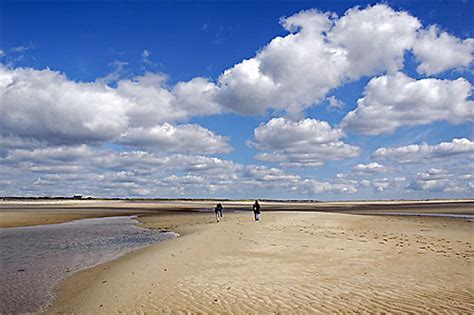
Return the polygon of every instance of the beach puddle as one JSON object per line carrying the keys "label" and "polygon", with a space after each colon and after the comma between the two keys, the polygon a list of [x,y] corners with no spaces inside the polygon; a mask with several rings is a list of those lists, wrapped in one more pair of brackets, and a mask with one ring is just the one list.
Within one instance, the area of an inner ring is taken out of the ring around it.
{"label": "beach puddle", "polygon": [[26,227],[8,228],[0,229],[0,313],[11,313],[40,312],[53,298],[51,290],[58,282],[74,272],[115,259],[135,249],[150,245],[159,241],[175,238],[177,234],[170,232],[160,232],[139,227],[133,216],[77,220],[67,223]]}

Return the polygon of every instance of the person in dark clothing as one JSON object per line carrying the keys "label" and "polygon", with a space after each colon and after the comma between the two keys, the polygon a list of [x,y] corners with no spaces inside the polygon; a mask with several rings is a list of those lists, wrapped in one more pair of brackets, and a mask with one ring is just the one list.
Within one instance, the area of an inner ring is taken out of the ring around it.
{"label": "person in dark clothing", "polygon": [[218,203],[215,208],[216,219],[218,223],[221,220],[219,219],[223,217],[222,212],[223,207],[222,207],[221,203]]}
{"label": "person in dark clothing", "polygon": [[255,221],[259,221],[260,217],[260,206],[258,202],[258,200],[255,200],[254,204],[253,205],[253,209]]}

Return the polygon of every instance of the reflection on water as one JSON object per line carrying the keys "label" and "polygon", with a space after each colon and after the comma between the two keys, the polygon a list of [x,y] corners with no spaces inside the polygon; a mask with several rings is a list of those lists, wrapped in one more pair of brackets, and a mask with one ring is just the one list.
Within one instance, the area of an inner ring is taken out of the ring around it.
{"label": "reflection on water", "polygon": [[59,224],[28,227],[8,228],[0,229],[0,313],[37,312],[45,306],[52,297],[50,289],[60,280],[73,272],[114,259],[130,251],[158,241],[177,237],[175,233],[163,233],[138,227],[137,222],[133,217],[114,217],[110,218],[88,219]]}

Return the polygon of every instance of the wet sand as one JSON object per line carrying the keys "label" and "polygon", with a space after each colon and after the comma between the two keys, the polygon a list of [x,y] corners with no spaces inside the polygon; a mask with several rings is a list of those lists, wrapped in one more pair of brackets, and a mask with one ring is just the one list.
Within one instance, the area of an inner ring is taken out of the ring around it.
{"label": "wet sand", "polygon": [[[171,230],[182,234],[180,238],[138,250],[116,260],[78,273],[66,279],[56,290],[56,302],[47,311],[51,313],[79,313],[83,314],[200,312],[205,313],[311,313],[364,312],[474,313],[474,248],[474,222],[459,219],[417,217],[398,217],[340,214],[333,211],[381,213],[386,211],[402,212],[474,213],[473,202],[437,202],[437,203],[406,202],[402,203],[372,202],[300,204],[292,203],[263,204],[262,222],[253,222],[251,212],[224,213],[223,221],[216,223],[212,213],[189,213],[190,210],[212,209],[213,202],[157,204],[152,202],[112,204],[110,209],[96,204],[80,208],[87,213],[98,207],[103,211],[129,211],[141,214],[140,220],[148,227]],[[231,208],[236,210],[249,209],[250,203],[224,203],[224,210]],[[284,210],[305,210],[293,213]],[[328,211],[324,212],[311,212],[307,210]],[[270,213],[266,209],[279,210]]]}

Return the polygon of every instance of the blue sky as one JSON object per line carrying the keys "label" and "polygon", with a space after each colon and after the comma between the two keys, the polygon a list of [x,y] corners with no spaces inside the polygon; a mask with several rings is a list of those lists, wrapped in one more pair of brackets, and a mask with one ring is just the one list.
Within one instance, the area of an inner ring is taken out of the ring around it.
{"label": "blue sky", "polygon": [[0,90],[2,135],[0,189],[1,195],[66,195],[77,194],[108,197],[171,197],[345,199],[410,199],[471,197],[474,188],[472,161],[474,150],[473,138],[472,63],[474,44],[472,15],[473,1],[297,1],[217,2],[213,1],[139,2],[80,1],[76,2],[2,1],[0,5]]}

